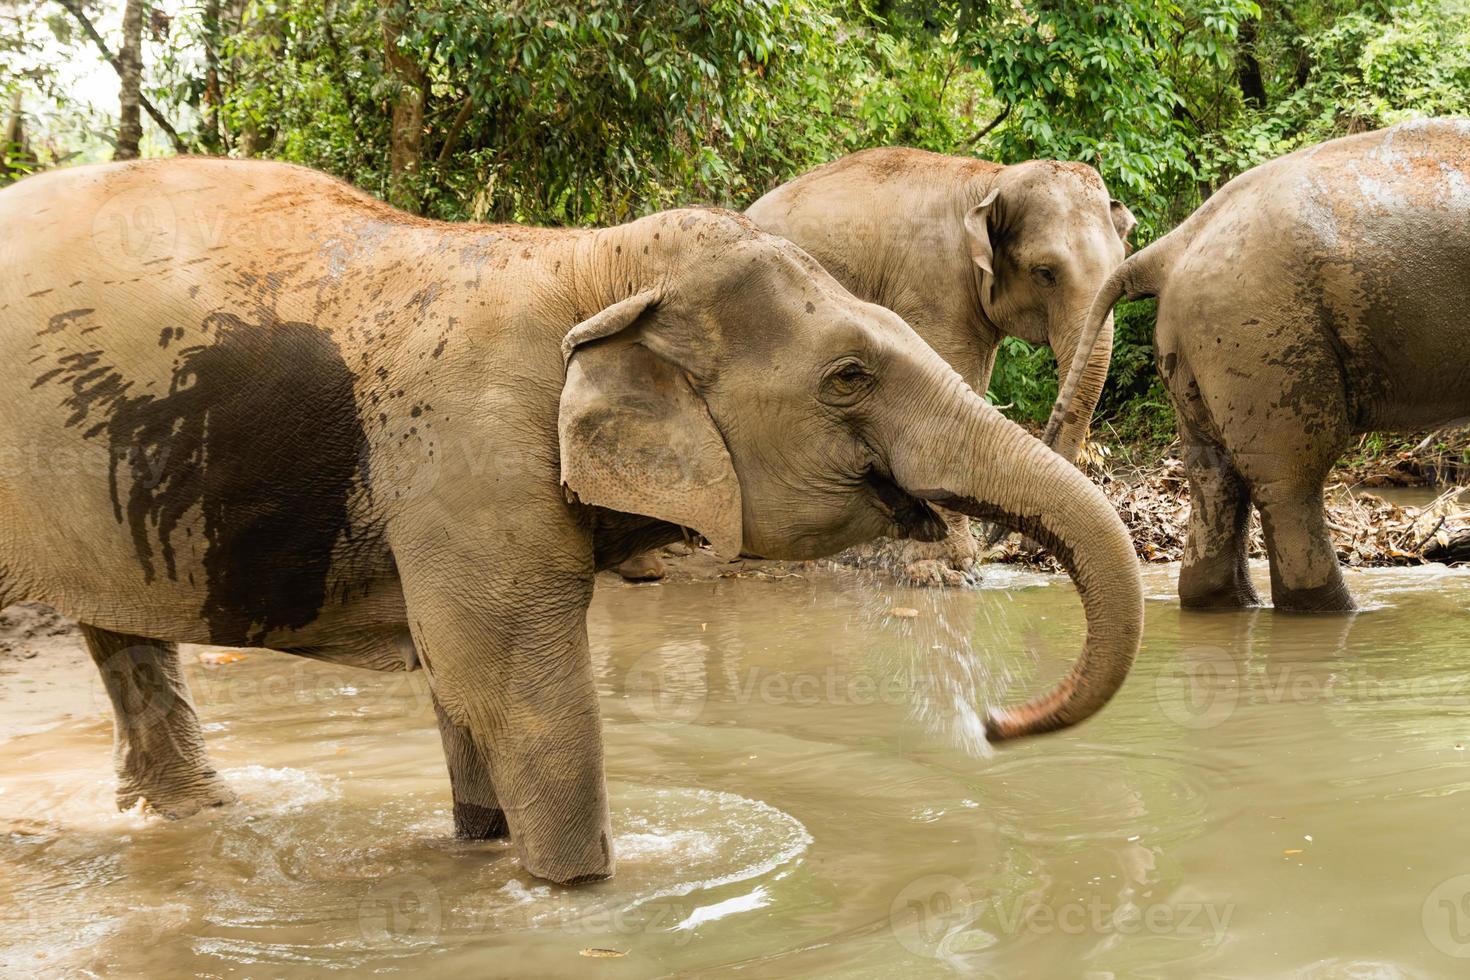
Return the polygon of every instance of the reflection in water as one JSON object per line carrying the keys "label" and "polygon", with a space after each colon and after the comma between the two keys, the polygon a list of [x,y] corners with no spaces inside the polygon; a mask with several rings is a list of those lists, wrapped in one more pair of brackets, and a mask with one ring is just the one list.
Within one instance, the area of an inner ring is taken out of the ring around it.
{"label": "reflection in water", "polygon": [[334,969],[413,974],[637,977],[743,968],[752,975],[1438,976],[1458,974],[1470,947],[1470,864],[1460,848],[1470,768],[1470,573],[1431,569],[1353,573],[1352,587],[1370,609],[1353,617],[1181,612],[1172,600],[1173,569],[1149,569],[1148,631],[1137,669],[1112,706],[1082,729],[977,754],[973,713],[1038,692],[1068,669],[1085,633],[1076,596],[1063,578],[996,574],[982,590],[915,592],[855,576],[600,587],[589,622],[604,717],[619,874],[613,881],[570,890],[523,875],[508,845],[451,840],[447,783],[423,678],[372,674],[261,653],[229,668],[190,668],[212,750],[242,802],[177,824],[111,809],[110,720],[79,660],[72,717],[5,742],[0,785],[0,974],[319,976]]}

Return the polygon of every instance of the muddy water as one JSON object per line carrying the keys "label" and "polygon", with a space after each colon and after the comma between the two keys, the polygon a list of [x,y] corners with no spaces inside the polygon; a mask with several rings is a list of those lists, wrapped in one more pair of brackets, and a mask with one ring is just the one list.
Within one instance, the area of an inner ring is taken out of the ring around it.
{"label": "muddy water", "polygon": [[[317,977],[341,970],[433,976],[891,975],[1344,977],[1464,975],[1470,946],[1470,573],[1431,568],[1350,575],[1368,610],[1351,618],[1181,613],[1172,597],[1172,569],[1149,569],[1149,627],[1140,666],[1108,712],[1080,730],[978,756],[962,748],[968,728],[955,698],[1013,697],[1059,675],[1084,631],[1075,594],[1061,578],[996,574],[987,590],[908,593],[846,575],[599,588],[590,623],[601,690],[620,871],[615,881],[569,891],[524,876],[505,845],[450,840],[447,785],[424,683],[255,653],[232,667],[189,668],[214,755],[243,801],[179,824],[112,811],[107,702],[86,665],[75,663],[53,728],[16,735],[0,748],[0,967],[3,975]],[[893,605],[917,609],[915,619],[884,615]]]}
{"label": "muddy water", "polygon": [[[1410,487],[1387,487],[1381,488],[1367,487],[1357,488],[1356,492],[1378,496],[1401,507],[1425,508],[1437,502],[1450,488],[1439,486],[1414,486]],[[1462,503],[1470,502],[1470,491],[1466,491],[1455,498],[1455,502]]]}

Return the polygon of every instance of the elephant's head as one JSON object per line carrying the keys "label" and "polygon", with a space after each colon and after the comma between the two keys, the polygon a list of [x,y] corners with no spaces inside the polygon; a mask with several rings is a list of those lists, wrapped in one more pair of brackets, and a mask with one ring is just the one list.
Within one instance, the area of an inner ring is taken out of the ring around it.
{"label": "elephant's head", "polygon": [[[967,193],[974,203],[965,211],[964,226],[982,313],[1000,332],[1036,343],[1049,344],[1055,352],[1060,381],[1064,381],[1085,330],[1092,301],[1102,284],[1125,257],[1127,240],[1136,220],[1123,203],[1110,198],[1098,173],[1086,164],[1041,160],[1005,167],[992,177],[972,179]],[[1107,376],[1112,346],[1112,322],[1110,317],[1090,353],[1071,412],[1054,438],[1054,448],[1067,459],[1076,458]]]}
{"label": "elephant's head", "polygon": [[[1134,219],[1126,207],[1109,196],[1097,171],[1084,164],[1043,160],[1003,166],[981,160],[887,146],[850,155],[778,187],[753,204],[747,213],[764,229],[789,239],[808,251],[854,294],[893,309],[978,390],[985,387],[996,346],[1005,334],[1053,347],[1063,378],[1077,348],[1094,294],[1123,257]],[[1111,352],[1111,322],[1090,357],[1086,379],[1067,425],[1054,445],[1065,458],[1075,458],[1106,375]]]}
{"label": "elephant's head", "polygon": [[1016,710],[992,713],[988,730],[992,741],[1078,723],[1101,707],[1125,679],[1139,642],[1142,613],[1140,574],[1127,532],[1101,493],[1080,472],[990,407],[896,313],[854,298],[801,249],[724,212],[671,212],[624,226],[617,254],[666,249],[669,261],[616,268],[605,307],[578,323],[563,340],[567,371],[560,412],[562,479],[581,502],[694,528],[725,553],[801,559],[824,555],[884,533],[932,538],[944,532],[931,503],[1006,525],[1048,546],[1068,568],[1081,594],[1088,620],[1087,644],[1069,677],[1051,694]]}

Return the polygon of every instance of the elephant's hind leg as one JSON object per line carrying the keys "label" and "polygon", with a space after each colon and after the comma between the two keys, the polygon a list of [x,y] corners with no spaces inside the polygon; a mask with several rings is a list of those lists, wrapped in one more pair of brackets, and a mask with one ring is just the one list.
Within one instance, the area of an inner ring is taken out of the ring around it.
{"label": "elephant's hind leg", "polygon": [[1178,590],[1182,607],[1202,609],[1242,609],[1261,604],[1248,572],[1248,536],[1251,502],[1248,486],[1222,442],[1195,375],[1177,351],[1178,324],[1165,314],[1160,314],[1159,367],[1175,409],[1190,492],[1191,508]]}
{"label": "elephant's hind leg", "polygon": [[1238,609],[1261,605],[1248,573],[1248,535],[1251,503],[1248,487],[1223,447],[1201,436],[1180,414],[1180,426],[1192,506],[1185,554],[1179,577],[1179,591],[1182,607],[1208,609]]}
{"label": "elephant's hind leg", "polygon": [[1323,485],[1325,471],[1320,475],[1297,478],[1286,478],[1257,487],[1256,493],[1270,564],[1273,605],[1279,610],[1304,612],[1343,612],[1355,610],[1356,605],[1344,581],[1339,561],[1326,524]]}
{"label": "elephant's hind leg", "polygon": [[[1270,567],[1272,599],[1277,610],[1305,612],[1345,612],[1357,608],[1346,585],[1326,521],[1324,483],[1333,465],[1348,440],[1347,411],[1342,393],[1326,381],[1309,386],[1313,398],[1293,397],[1296,390],[1285,381],[1261,386],[1264,390],[1282,393],[1266,403],[1267,420],[1258,429],[1250,430],[1231,451],[1259,509]],[[1330,377],[1330,371],[1322,367],[1316,375]]]}
{"label": "elephant's hind leg", "polygon": [[483,840],[509,837],[509,826],[496,794],[488,763],[475,744],[469,729],[453,724],[436,699],[434,703],[451,783],[455,835],[460,838]]}
{"label": "elephant's hind leg", "polygon": [[182,673],[175,644],[112,632],[83,624],[80,628],[90,653],[99,670],[115,712],[114,759],[118,781],[117,802],[120,809],[128,809],[144,798],[153,810],[171,819],[186,817],[207,806],[217,806],[233,802],[235,797],[209,762],[197,714]]}

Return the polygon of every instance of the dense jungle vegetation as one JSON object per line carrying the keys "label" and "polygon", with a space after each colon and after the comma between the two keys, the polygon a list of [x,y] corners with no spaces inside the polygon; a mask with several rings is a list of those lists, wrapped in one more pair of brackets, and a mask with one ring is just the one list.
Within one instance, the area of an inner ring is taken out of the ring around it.
{"label": "dense jungle vegetation", "polygon": [[[0,1],[0,117],[6,121],[0,184],[30,171],[82,160],[191,152],[270,157],[322,167],[406,209],[439,218],[552,223],[615,223],[659,208],[699,202],[742,208],[773,185],[863,146],[899,144],[1004,161],[1050,156],[1091,162],[1138,217],[1140,245],[1170,228],[1224,182],[1254,164],[1306,144],[1416,116],[1470,113],[1470,0],[1124,0],[1096,3],[1044,0],[421,0],[369,3],[362,0]],[[1100,414],[1126,439],[1147,441],[1172,434],[1172,422],[1152,367],[1150,303],[1122,307],[1112,377]],[[989,395],[1019,419],[1044,419],[1056,391],[1050,351],[1008,339]],[[88,70],[110,85],[111,103],[79,98],[75,79]]]}

